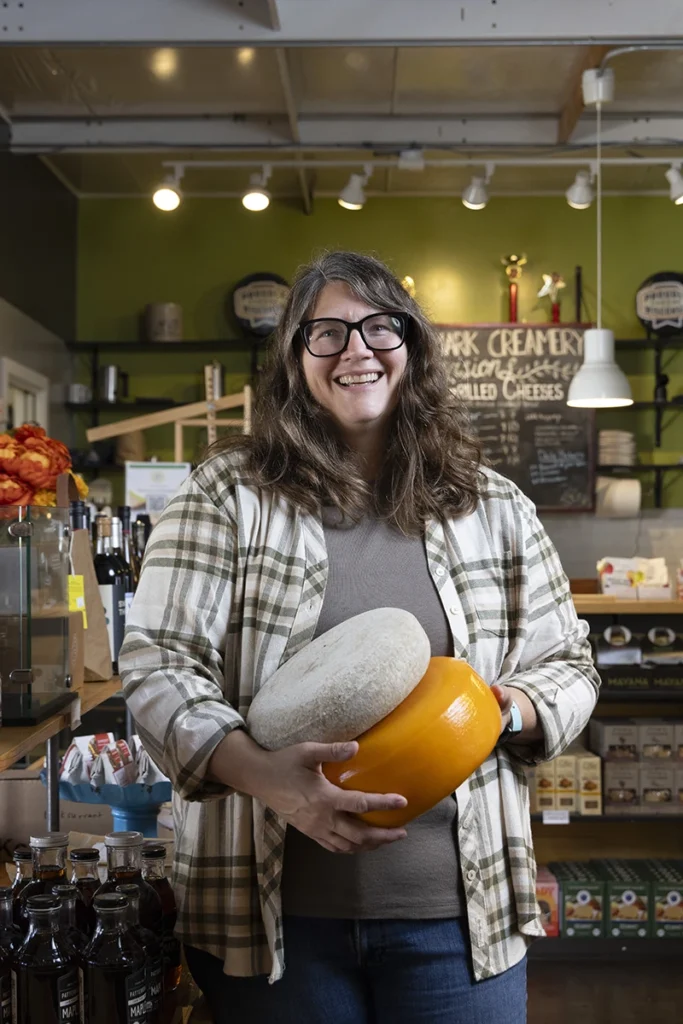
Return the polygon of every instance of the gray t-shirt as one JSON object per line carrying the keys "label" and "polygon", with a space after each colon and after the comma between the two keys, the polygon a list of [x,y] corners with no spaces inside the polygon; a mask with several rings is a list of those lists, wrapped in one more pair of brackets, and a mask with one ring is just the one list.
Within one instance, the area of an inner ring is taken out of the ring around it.
{"label": "gray t-shirt", "polygon": [[[407,825],[407,838],[374,851],[348,855],[331,853],[290,825],[286,833],[282,893],[284,913],[321,917],[366,919],[371,918],[447,918],[460,916],[465,910],[459,867],[456,826],[458,808],[450,795],[435,807]],[[423,540],[419,537],[406,537],[386,523],[368,517],[356,526],[340,527],[336,510],[324,510],[323,523],[329,560],[329,576],[316,636],[355,615],[379,607],[399,607],[415,615],[429,637],[432,656],[453,656],[453,646],[449,625],[429,572]]]}

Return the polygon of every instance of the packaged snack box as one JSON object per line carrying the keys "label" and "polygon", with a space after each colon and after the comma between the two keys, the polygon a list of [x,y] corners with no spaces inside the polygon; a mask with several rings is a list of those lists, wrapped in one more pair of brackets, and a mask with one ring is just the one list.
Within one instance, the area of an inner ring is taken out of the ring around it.
{"label": "packaged snack box", "polygon": [[556,783],[555,762],[551,761],[535,766],[529,778],[530,792],[530,808],[532,813],[540,813],[545,810],[557,809],[556,796]]}
{"label": "packaged snack box", "polygon": [[644,938],[650,934],[650,897],[651,883],[642,876],[632,862],[614,859],[602,859],[591,862],[605,881],[605,933],[607,937],[624,938]]}
{"label": "packaged snack box", "polygon": [[634,762],[638,761],[638,727],[635,721],[625,718],[591,718],[589,725],[589,744],[591,751],[607,761]]}
{"label": "packaged snack box", "polygon": [[638,721],[638,752],[640,760],[660,764],[668,764],[672,762],[675,756],[674,737],[674,727],[673,722],[662,719],[644,719]]}
{"label": "packaged snack box", "polygon": [[652,934],[658,938],[675,938],[679,939],[683,937],[683,869],[677,861],[657,860],[650,859],[641,863],[650,877],[651,895],[653,910],[653,921]]}
{"label": "packaged snack box", "polygon": [[649,764],[641,764],[639,768],[640,778],[640,802],[642,812],[665,815],[679,813],[679,802],[675,797],[676,770],[673,765],[663,766],[657,766]]}
{"label": "packaged snack box", "polygon": [[676,722],[674,725],[674,743],[675,755],[679,761],[683,762],[683,722]]}
{"label": "packaged snack box", "polygon": [[640,804],[640,765],[636,763],[616,763],[604,762],[603,767],[603,794],[605,814],[621,814],[632,815],[639,812]]}
{"label": "packaged snack box", "polygon": [[555,774],[555,785],[556,809],[571,812],[578,812],[577,761],[573,754],[568,753],[554,758]]}
{"label": "packaged snack box", "polygon": [[537,869],[536,896],[541,914],[541,920],[547,937],[558,937],[560,926],[560,893],[559,882],[547,866],[541,865]]}
{"label": "packaged snack box", "polygon": [[548,866],[560,883],[560,932],[563,937],[582,938],[602,938],[604,934],[605,883],[596,870],[589,862],[573,862],[551,862]]}

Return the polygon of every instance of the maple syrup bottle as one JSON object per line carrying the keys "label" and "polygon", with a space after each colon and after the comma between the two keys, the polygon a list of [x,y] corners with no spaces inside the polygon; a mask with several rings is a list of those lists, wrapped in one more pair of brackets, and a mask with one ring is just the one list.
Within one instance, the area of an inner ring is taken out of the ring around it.
{"label": "maple syrup bottle", "polygon": [[78,1024],[80,1017],[80,993],[78,965],[74,951],[61,933],[59,926],[59,900],[51,895],[36,895],[28,898],[26,905],[29,921],[28,932],[12,963],[12,982],[15,1024]]}
{"label": "maple syrup bottle", "polygon": [[23,936],[21,930],[13,921],[13,908],[12,889],[8,887],[0,887],[0,1024],[11,1024],[12,1018],[12,997],[11,964],[14,954],[23,942]]}
{"label": "maple syrup bottle", "polygon": [[[81,953],[89,941],[89,936],[83,928],[87,911],[80,899],[77,888],[73,885],[65,884],[53,886],[52,894],[57,897],[60,903],[60,929],[64,937],[71,945],[77,954]],[[80,924],[78,918],[79,904],[83,912]]]}
{"label": "maple syrup bottle", "polygon": [[98,850],[93,847],[73,848],[69,855],[71,870],[70,883],[76,885],[87,907],[92,904],[94,896],[99,889],[101,884],[98,872],[99,856]]}
{"label": "maple syrup bottle", "polygon": [[41,836],[31,836],[29,842],[33,858],[33,876],[30,882],[21,890],[19,898],[20,910],[18,922],[25,932],[28,926],[27,901],[30,897],[51,893],[53,885],[66,883],[66,856],[68,844],[68,834],[59,832],[52,832]]}
{"label": "maple syrup bottle", "polygon": [[165,871],[165,858],[166,852],[164,844],[149,842],[143,846],[142,854],[143,876],[160,896],[162,907],[162,947],[164,958],[164,992],[174,991],[179,984],[181,973],[181,945],[174,935],[174,930],[177,918],[177,910],[174,893]]}
{"label": "maple syrup bottle", "polygon": [[163,969],[162,946],[160,938],[152,931],[140,925],[139,918],[139,887],[134,884],[124,884],[117,887],[117,891],[123,894],[128,900],[128,922],[131,932],[143,948],[147,958],[147,968],[149,1009],[148,1024],[159,1024],[163,1005]]}
{"label": "maple syrup bottle", "polygon": [[146,953],[130,930],[127,919],[128,899],[116,891],[96,895],[94,902],[97,920],[94,934],[83,954],[83,1024],[147,1024],[149,1011],[147,965]]}
{"label": "maple syrup bottle", "polygon": [[15,867],[15,876],[11,886],[13,897],[13,910],[14,920],[16,924],[20,924],[21,918],[20,894],[33,877],[33,855],[30,848],[22,846],[15,848],[12,857]]}
{"label": "maple syrup bottle", "polygon": [[132,883],[140,887],[140,923],[161,937],[162,908],[160,897],[148,882],[143,879],[141,866],[144,837],[139,831],[121,831],[111,833],[105,836],[108,869],[107,878],[98,891],[98,895],[110,892],[115,892],[118,885]]}

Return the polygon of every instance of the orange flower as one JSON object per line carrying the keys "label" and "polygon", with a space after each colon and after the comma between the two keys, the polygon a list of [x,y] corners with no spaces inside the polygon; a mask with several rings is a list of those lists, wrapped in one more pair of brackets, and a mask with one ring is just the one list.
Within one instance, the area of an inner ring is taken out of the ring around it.
{"label": "orange flower", "polygon": [[16,475],[17,462],[19,457],[24,450],[23,446],[8,434],[0,434],[0,471],[12,475]]}
{"label": "orange flower", "polygon": [[30,504],[33,497],[33,488],[29,487],[24,481],[11,477],[4,473],[0,473],[0,505],[26,505]]}
{"label": "orange flower", "polygon": [[43,506],[52,507],[56,505],[56,491],[48,489],[40,489],[35,491],[32,499],[31,504],[35,506]]}
{"label": "orange flower", "polygon": [[39,426],[30,424],[24,424],[14,430],[14,439],[21,444],[25,443],[26,439],[31,438],[43,438],[47,440],[51,440],[47,436],[45,429]]}
{"label": "orange flower", "polygon": [[34,437],[27,437],[24,443],[24,448],[13,465],[14,473],[35,488],[55,489],[57,476],[70,467],[71,461],[68,450],[62,443],[46,437]]}
{"label": "orange flower", "polygon": [[80,474],[74,473],[70,470],[70,474],[74,479],[78,491],[79,497],[82,500],[86,498],[89,492],[89,488],[82,476]]}

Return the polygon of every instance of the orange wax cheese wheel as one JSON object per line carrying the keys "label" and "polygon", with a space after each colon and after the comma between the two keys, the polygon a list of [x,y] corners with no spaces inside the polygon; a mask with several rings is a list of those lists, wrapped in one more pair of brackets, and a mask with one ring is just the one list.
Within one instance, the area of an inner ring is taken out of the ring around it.
{"label": "orange wax cheese wheel", "polygon": [[374,793],[396,793],[404,796],[408,802],[406,807],[395,810],[369,812],[359,816],[371,824],[382,827],[400,827],[430,809],[459,787],[490,755],[500,735],[502,722],[499,704],[485,681],[464,661],[446,657],[432,657],[424,676],[413,690],[392,712],[358,738],[359,750],[353,758],[344,762],[323,764],[323,771],[328,780],[344,789]]}

